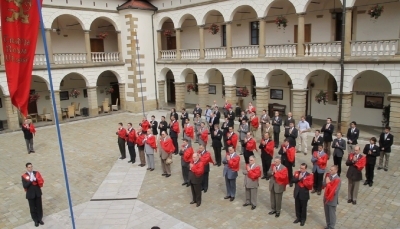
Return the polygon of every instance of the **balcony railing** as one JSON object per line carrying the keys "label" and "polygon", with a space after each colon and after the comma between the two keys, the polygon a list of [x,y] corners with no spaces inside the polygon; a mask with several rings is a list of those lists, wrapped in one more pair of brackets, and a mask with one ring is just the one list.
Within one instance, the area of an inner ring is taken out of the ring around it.
{"label": "balcony railing", "polygon": [[87,53],[56,53],[58,54],[53,54],[55,64],[76,64],[87,63],[86,54]]}
{"label": "balcony railing", "polygon": [[341,42],[321,42],[319,43],[305,43],[305,56],[309,56],[316,57],[320,56],[323,57],[336,56],[340,56],[341,50]]}
{"label": "balcony railing", "polygon": [[119,52],[91,52],[92,62],[96,62],[94,63],[101,62],[118,62],[119,60]]}
{"label": "balcony railing", "polygon": [[351,44],[351,56],[385,56],[394,55],[398,52],[399,39],[392,39],[388,40],[381,40],[359,41],[352,41]]}
{"label": "balcony railing", "polygon": [[161,59],[175,59],[176,57],[176,50],[163,50],[159,51],[161,52]]}
{"label": "balcony railing", "polygon": [[226,57],[226,48],[224,47],[220,47],[222,48],[208,48],[204,49],[205,51],[205,59],[225,59]]}
{"label": "balcony railing", "polygon": [[183,50],[181,49],[180,51],[181,55],[181,59],[200,59],[200,49],[187,49]]}
{"label": "balcony railing", "polygon": [[279,45],[266,45],[264,46],[266,50],[266,57],[295,57],[297,52],[297,44],[283,44]]}
{"label": "balcony railing", "polygon": [[46,65],[46,61],[45,54],[35,54],[34,59],[33,65],[35,66],[36,65]]}
{"label": "balcony railing", "polygon": [[253,45],[251,46],[244,46],[232,47],[232,57],[235,58],[257,58],[258,56],[259,46],[257,45]]}

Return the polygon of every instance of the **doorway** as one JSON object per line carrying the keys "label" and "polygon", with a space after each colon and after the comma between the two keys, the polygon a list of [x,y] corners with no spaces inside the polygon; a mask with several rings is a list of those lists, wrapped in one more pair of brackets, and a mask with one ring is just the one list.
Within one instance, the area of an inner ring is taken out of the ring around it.
{"label": "doorway", "polygon": [[170,98],[166,101],[173,103],[175,103],[176,100],[175,95],[175,88],[174,79],[168,79],[168,81],[167,90],[169,94],[168,98]]}
{"label": "doorway", "polygon": [[342,39],[342,17],[343,15],[341,11],[340,13],[336,13],[335,16],[335,41],[341,41]]}
{"label": "doorway", "polygon": [[104,41],[103,39],[91,38],[90,40],[90,44],[91,52],[104,52]]}
{"label": "doorway", "polygon": [[[311,42],[311,24],[305,24],[304,29],[304,42],[307,43]],[[294,43],[297,43],[298,41],[298,25],[294,25]]]}
{"label": "doorway", "polygon": [[167,40],[167,50],[176,50],[176,37],[168,37]]}
{"label": "doorway", "polygon": [[111,82],[110,85],[113,89],[114,90],[112,94],[111,92],[111,104],[115,105],[116,103],[117,98],[118,100],[118,104],[116,105],[120,105],[120,97],[119,86],[118,82]]}
{"label": "doorway", "polygon": [[[31,101],[29,98],[28,107],[28,114],[37,114],[38,112],[36,99],[35,101]],[[32,95],[36,93],[36,91],[34,90],[30,90],[30,95]]]}

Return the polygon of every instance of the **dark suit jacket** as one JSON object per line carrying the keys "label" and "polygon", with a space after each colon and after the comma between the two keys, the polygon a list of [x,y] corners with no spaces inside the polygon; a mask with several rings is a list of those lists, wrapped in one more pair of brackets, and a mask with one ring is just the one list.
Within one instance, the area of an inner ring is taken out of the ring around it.
{"label": "dark suit jacket", "polygon": [[219,111],[215,112],[214,110],[215,117],[218,121],[218,124],[221,117],[221,113]]}
{"label": "dark suit jacket", "polygon": [[282,120],[278,115],[278,117],[277,121],[275,115],[272,119],[271,117],[271,122],[273,126],[274,133],[279,133],[280,131],[280,127],[282,124]]}
{"label": "dark suit jacket", "polygon": [[178,115],[175,111],[175,113],[170,113],[170,117],[174,116],[175,120],[179,121],[178,120]]}
{"label": "dark suit jacket", "polygon": [[[188,179],[191,184],[201,184],[203,180],[203,175],[199,176],[200,177],[195,176],[195,175],[190,169],[189,172]],[[200,160],[196,163],[201,163]]]}
{"label": "dark suit jacket", "polygon": [[[337,157],[343,157],[344,153],[344,150],[346,150],[346,141],[344,139],[340,139],[340,142],[338,139],[334,139],[332,144],[332,148],[334,148],[333,155]],[[336,144],[338,141],[338,146],[336,146]]]}
{"label": "dark suit jacket", "polygon": [[[361,181],[362,179],[362,171],[358,170],[357,168],[352,161],[349,160],[349,157],[346,161],[346,165],[349,166],[346,176],[349,179],[353,181]],[[364,156],[360,154],[361,157],[366,157]]]}
{"label": "dark suit jacket", "polygon": [[228,112],[228,114],[229,116],[230,114],[230,118],[228,115],[228,117],[229,123],[230,126],[234,126],[235,114],[233,111],[232,112]]}
{"label": "dark suit jacket", "polygon": [[384,148],[383,152],[384,151],[386,153],[390,153],[391,151],[391,147],[393,143],[393,136],[390,132],[388,135],[386,139],[385,138],[385,132],[381,133],[379,140],[379,145],[380,149]]}
{"label": "dark suit jacket", "polygon": [[[167,133],[168,123],[165,121],[160,121],[158,128],[159,130],[160,128],[160,134],[162,131],[166,131]],[[164,127],[160,127],[161,123],[163,126]]]}
{"label": "dark suit jacket", "polygon": [[[301,188],[298,183],[300,180],[299,181],[298,177],[293,176],[292,181],[292,183],[295,183],[294,194],[294,198],[298,197],[301,200],[309,200],[310,198],[309,190],[305,187]],[[306,171],[305,176],[310,176],[310,173]]]}
{"label": "dark suit jacket", "polygon": [[153,135],[157,135],[158,133],[157,126],[158,128],[158,122],[154,120],[155,121],[150,121],[150,127],[151,125]]}
{"label": "dark suit jacket", "polygon": [[292,123],[293,123],[295,127],[295,121],[293,117],[292,116],[290,120],[288,120],[288,118],[285,119],[283,123],[283,125],[285,128],[289,127],[289,124]]}
{"label": "dark suit jacket", "polygon": [[293,164],[289,162],[287,155],[288,154],[283,152],[283,148],[281,146],[278,152],[279,155],[281,155],[281,163],[286,166],[286,165],[291,164],[292,164],[293,167],[295,163],[295,162],[294,160]]}
{"label": "dark suit jacket", "polygon": [[323,143],[323,137],[319,136],[316,142],[313,136],[313,139],[311,144],[312,146],[312,154],[314,151],[318,151],[318,145],[322,145]]}
{"label": "dark suit jacket", "polygon": [[244,120],[248,121],[249,120],[247,116],[245,115],[244,117],[240,116],[239,115],[239,119],[238,119],[240,124],[242,124],[242,120]]}
{"label": "dark suit jacket", "polygon": [[189,116],[189,115],[186,111],[184,114],[183,112],[180,118],[183,126],[184,123],[185,124],[187,118],[188,120]]}
{"label": "dark suit jacket", "polygon": [[200,108],[195,108],[193,111],[194,117],[196,117],[196,114],[199,114],[201,118],[202,113],[202,109]]}
{"label": "dark suit jacket", "polygon": [[[226,159],[226,158],[225,156],[222,162],[224,165],[223,172],[223,176],[227,178],[228,179],[235,179],[238,177],[238,173],[237,171],[233,171],[230,167],[229,169],[228,163]],[[240,156],[235,153],[232,158],[237,157],[238,157]]]}
{"label": "dark suit jacket", "polygon": [[285,134],[284,135],[289,141],[290,146],[291,146],[295,147],[296,145],[296,139],[298,136],[298,130],[295,128],[294,127],[291,134],[290,132],[290,128],[286,128],[285,130]]}
{"label": "dark suit jacket", "polygon": [[[21,177],[22,181],[23,188],[26,189],[26,199],[33,199],[37,197],[41,197],[42,196],[42,192],[40,187],[37,185],[32,185],[32,182]],[[23,175],[25,176],[29,176],[29,174],[27,172]],[[36,171],[33,171],[34,176],[36,177]]]}
{"label": "dark suit jacket", "polygon": [[223,130],[223,134],[226,135],[229,131],[229,127],[231,127],[230,122],[226,123],[225,121],[221,126],[221,130]]}
{"label": "dark suit jacket", "polygon": [[212,143],[212,147],[214,147],[218,148],[218,147],[222,148],[222,141],[221,143],[223,134],[224,133],[220,130],[218,130],[217,134],[215,136],[214,133],[216,131],[212,131],[211,134]]}
{"label": "dark suit jacket", "polygon": [[[366,163],[371,165],[375,165],[376,163],[376,159],[380,154],[380,147],[379,149],[378,145],[374,144],[373,148],[371,150],[371,144],[366,144],[368,145],[365,145],[363,152],[366,156]],[[367,154],[369,153],[370,150],[371,152],[371,154]]]}
{"label": "dark suit jacket", "polygon": [[[178,137],[178,133],[177,133],[171,129],[171,125],[169,123],[168,127],[170,130],[170,134],[169,134],[171,138],[177,138]],[[175,122],[177,122],[176,120]]]}
{"label": "dark suit jacket", "polygon": [[29,128],[24,128],[26,127],[22,126],[22,130],[24,135],[24,139],[31,139],[33,138],[33,134],[31,133]]}
{"label": "dark suit jacket", "polygon": [[332,142],[333,139],[332,136],[334,129],[334,128],[333,124],[330,124],[328,129],[326,129],[326,124],[324,124],[321,129],[321,131],[323,134],[323,140],[326,142]]}
{"label": "dark suit jacket", "polygon": [[[346,134],[347,139],[352,141],[351,145],[356,145],[359,143],[357,142],[359,135],[359,129],[355,128],[355,129],[353,133],[351,132],[352,128],[349,128],[347,132],[347,136]],[[350,144],[349,142],[346,143]]]}

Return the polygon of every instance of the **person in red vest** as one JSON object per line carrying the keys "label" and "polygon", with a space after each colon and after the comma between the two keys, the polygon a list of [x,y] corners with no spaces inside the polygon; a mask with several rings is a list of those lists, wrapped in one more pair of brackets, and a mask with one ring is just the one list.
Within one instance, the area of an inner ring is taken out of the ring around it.
{"label": "person in red vest", "polygon": [[270,178],[269,185],[270,195],[271,211],[267,214],[271,215],[275,214],[275,216],[277,219],[280,215],[281,210],[283,193],[286,189],[286,185],[289,183],[288,176],[288,171],[286,167],[281,163],[281,157],[277,155],[274,159],[274,162],[269,170],[266,177]]}
{"label": "person in red vest", "polygon": [[199,145],[203,145],[206,150],[206,148],[208,140],[209,133],[208,128],[205,127],[206,124],[203,122],[202,121],[199,131]]}
{"label": "person in red vest", "polygon": [[144,148],[147,160],[148,166],[147,170],[154,171],[155,167],[154,158],[154,153],[157,153],[157,143],[156,138],[152,133],[152,129],[148,129],[147,132],[147,134],[144,140],[145,146],[144,144]]}
{"label": "person in red vest", "polygon": [[25,189],[26,195],[26,199],[28,199],[31,216],[33,220],[36,227],[40,225],[44,225],[44,222],[42,220],[43,216],[42,201],[42,193],[41,188],[43,187],[44,181],[39,171],[33,171],[33,167],[32,163],[27,162],[26,165],[26,172],[21,175],[23,188]]}
{"label": "person in red vest", "polygon": [[257,107],[253,106],[252,102],[249,102],[249,103],[248,107],[246,111],[248,114],[255,113],[256,113],[256,108]]}
{"label": "person in red vest", "polygon": [[228,146],[228,152],[226,156],[222,162],[224,164],[223,175],[225,178],[225,182],[227,191],[227,195],[223,198],[226,199],[230,199],[230,201],[234,201],[236,194],[236,178],[238,177],[238,173],[240,166],[240,157],[235,151],[233,147],[234,146]]}
{"label": "person in red vest", "polygon": [[259,123],[259,119],[256,115],[255,112],[251,112],[250,115],[250,130],[253,136],[255,136],[257,129],[258,131]]}
{"label": "person in red vest", "polygon": [[296,151],[295,147],[290,145],[290,143],[289,139],[285,139],[284,142],[281,147],[280,151],[278,152],[281,157],[282,164],[286,167],[288,171],[288,175],[290,186],[291,187],[293,186],[292,182],[293,176],[293,168],[295,165],[295,155]]}
{"label": "person in red vest", "polygon": [[136,159],[136,153],[135,149],[136,139],[136,132],[134,128],[132,127],[132,123],[128,123],[128,127],[127,131],[126,140],[128,146],[128,150],[130,155],[130,161],[127,162],[130,163],[134,164]]}
{"label": "person in red vest", "polygon": [[136,132],[136,143],[139,151],[139,155],[140,163],[138,166],[144,167],[146,164],[144,149],[144,148],[146,133],[143,132],[141,127],[138,127],[137,131]]}
{"label": "person in red vest", "polygon": [[146,117],[144,116],[142,119],[142,121],[139,125],[141,126],[144,133],[147,133],[147,131],[150,127],[150,124]]}
{"label": "person in red vest", "polygon": [[366,156],[365,156],[361,154],[360,145],[359,147],[358,145],[354,147],[354,152],[350,153],[346,162],[346,165],[349,166],[346,176],[348,179],[348,203],[353,203],[351,204],[356,205],[357,201],[358,191],[360,183],[362,179],[362,171],[366,164]]}
{"label": "person in red vest", "polygon": [[226,145],[229,146],[233,146],[233,148],[235,151],[236,153],[236,148],[238,140],[238,137],[236,133],[234,133],[233,128],[234,127],[229,127],[228,133],[226,135]]}
{"label": "person in red vest", "polygon": [[123,125],[120,121],[120,123],[118,123],[118,128],[116,134],[118,137],[118,144],[121,156],[120,158],[119,156],[119,160],[122,160],[126,158],[126,147],[125,149],[126,137],[127,133],[125,128],[123,128]]}
{"label": "person in red vest", "polygon": [[258,151],[255,139],[253,137],[251,132],[248,132],[246,137],[244,141],[245,145],[246,145],[245,148],[244,157],[246,165],[249,164],[249,157],[254,155],[253,151],[256,150],[258,153]]}
{"label": "person in red vest", "polygon": [[183,144],[179,153],[180,157],[181,155],[181,160],[182,174],[184,182],[183,181],[182,185],[186,185],[188,188],[190,185],[188,176],[189,174],[189,165],[192,158],[192,156],[194,152],[193,148],[190,146],[189,145],[187,140],[185,139],[183,140]]}
{"label": "person in red vest", "polygon": [[341,180],[339,176],[337,174],[338,169],[336,165],[330,167],[330,173],[327,173],[325,178],[324,185],[325,191],[323,200],[325,216],[327,225],[326,228],[335,228],[336,220],[336,208],[338,204],[338,198],[341,185]]}
{"label": "person in red vest", "polygon": [[268,132],[266,134],[265,132],[262,140],[261,138],[261,142],[259,146],[259,147],[261,150],[261,156],[263,171],[263,177],[260,179],[267,179],[267,173],[270,168],[271,164],[274,154],[274,146],[275,144]]}
{"label": "person in red vest", "polygon": [[300,166],[299,171],[295,171],[293,178],[292,183],[295,183],[294,194],[295,204],[296,220],[292,223],[299,223],[300,221],[300,226],[304,226],[306,220],[307,212],[307,207],[308,201],[310,197],[309,191],[313,189],[313,186],[314,178],[312,173],[307,172],[307,164],[303,162]]}
{"label": "person in red vest", "polygon": [[213,160],[212,159],[210,152],[206,151],[205,147],[202,145],[200,145],[198,151],[196,152],[200,155],[200,159],[204,166],[204,172],[202,184],[202,190],[206,193],[208,189],[209,179],[210,165],[208,164],[215,164]]}
{"label": "person in red vest", "polygon": [[190,121],[188,117],[185,121],[184,132],[184,140],[185,138],[188,142],[189,146],[192,146],[191,142],[194,137],[194,126],[190,124]]}
{"label": "person in red vest", "polygon": [[227,99],[225,102],[225,104],[223,108],[225,119],[227,116],[230,108],[232,108],[232,106]]}
{"label": "person in red vest", "polygon": [[171,116],[171,121],[168,127],[170,130],[170,136],[174,144],[175,150],[174,154],[177,155],[178,153],[179,148],[178,143],[178,136],[180,132],[179,124],[175,118],[175,116]]}
{"label": "person in red vest", "polygon": [[323,147],[322,144],[318,146],[318,151],[314,151],[312,155],[311,162],[313,163],[313,167],[312,169],[314,176],[314,188],[311,192],[311,193],[315,193],[316,191],[319,196],[321,193],[322,186],[323,180],[323,175],[324,175],[328,159],[329,156],[323,151]]}
{"label": "person in red vest", "polygon": [[204,165],[200,158],[200,157],[198,153],[193,153],[190,164],[189,165],[188,182],[190,183],[192,195],[192,200],[189,204],[195,204],[196,202],[196,207],[200,207],[202,199],[201,197],[202,195],[201,190],[204,173]]}
{"label": "person in red vest", "polygon": [[245,206],[252,205],[252,210],[256,209],[257,203],[257,192],[259,184],[259,179],[261,176],[261,171],[260,166],[255,164],[255,158],[254,156],[250,156],[248,165],[246,165],[246,171],[243,172],[243,175],[245,175],[244,181],[244,185],[246,190],[246,202],[242,205]]}
{"label": "person in red vest", "polygon": [[161,133],[160,144],[160,156],[162,168],[163,171],[162,176],[164,176],[167,178],[171,176],[171,170],[170,166],[172,161],[172,154],[174,153],[175,149],[174,145],[171,138],[167,135],[166,131],[162,131]]}
{"label": "person in red vest", "polygon": [[35,153],[33,146],[33,138],[36,132],[34,125],[29,121],[31,120],[25,119],[24,122],[23,126],[22,124],[22,129],[24,136],[24,137],[26,143],[28,154],[33,153]]}

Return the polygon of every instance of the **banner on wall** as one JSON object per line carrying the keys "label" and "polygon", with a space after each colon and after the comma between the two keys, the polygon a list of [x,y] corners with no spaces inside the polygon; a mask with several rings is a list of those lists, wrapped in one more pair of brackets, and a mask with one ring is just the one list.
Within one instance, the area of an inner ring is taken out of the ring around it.
{"label": "banner on wall", "polygon": [[35,54],[37,40],[39,28],[39,21],[38,4],[36,0],[1,0],[0,5],[2,40],[6,74],[10,96],[13,105],[19,109],[22,114],[26,117],[28,112],[28,102],[29,102],[33,63]]}

